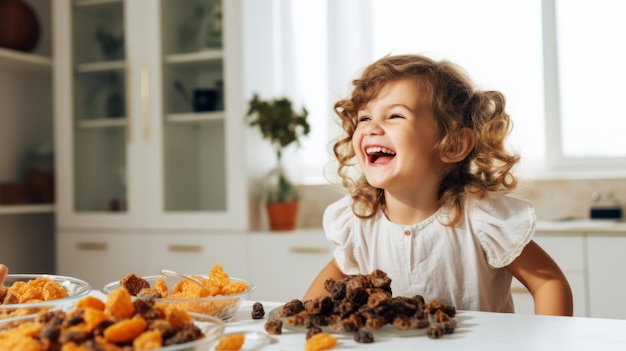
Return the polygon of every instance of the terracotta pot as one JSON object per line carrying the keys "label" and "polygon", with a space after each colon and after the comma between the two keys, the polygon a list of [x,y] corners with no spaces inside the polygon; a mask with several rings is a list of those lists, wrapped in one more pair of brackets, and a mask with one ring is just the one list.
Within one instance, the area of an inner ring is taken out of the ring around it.
{"label": "terracotta pot", "polygon": [[290,231],[296,228],[298,210],[299,206],[299,202],[283,202],[281,203],[268,203],[266,207],[270,223],[270,229],[273,231]]}
{"label": "terracotta pot", "polygon": [[0,0],[0,47],[4,47],[21,51],[28,52],[34,49],[39,40],[40,34],[40,24],[37,16],[29,4],[21,0]]}

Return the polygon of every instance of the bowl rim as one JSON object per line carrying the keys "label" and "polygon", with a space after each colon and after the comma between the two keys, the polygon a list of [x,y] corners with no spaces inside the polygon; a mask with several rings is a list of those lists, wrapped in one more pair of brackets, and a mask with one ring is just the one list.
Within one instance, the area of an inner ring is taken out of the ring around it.
{"label": "bowl rim", "polygon": [[[15,281],[28,281],[44,277],[57,282],[62,281],[68,281],[79,286],[76,294],[66,297],[52,300],[28,303],[6,304],[0,304],[0,309],[26,308],[50,306],[66,303],[82,298],[90,294],[92,287],[89,283],[81,279],[75,277],[60,275],[50,274],[44,273],[46,274],[8,274],[5,280],[5,284],[13,278]],[[7,318],[0,318],[0,321],[4,321]],[[20,280],[15,280],[16,279],[22,279]]]}
{"label": "bowl rim", "polygon": [[[197,302],[216,301],[238,299],[236,298],[242,299],[249,294],[256,290],[256,285],[249,281],[241,278],[229,277],[231,282],[242,282],[248,285],[248,290],[239,293],[228,295],[220,295],[197,298],[154,298],[155,302],[160,302],[164,303],[169,302]],[[103,294],[107,295],[116,288],[121,286],[120,281],[114,281],[106,284],[101,290]],[[151,276],[142,276],[141,278],[148,280],[154,280],[165,277],[164,275],[153,275]],[[198,276],[202,277],[206,275],[198,274],[186,274],[190,276]],[[171,280],[175,278],[170,277],[166,278]]]}

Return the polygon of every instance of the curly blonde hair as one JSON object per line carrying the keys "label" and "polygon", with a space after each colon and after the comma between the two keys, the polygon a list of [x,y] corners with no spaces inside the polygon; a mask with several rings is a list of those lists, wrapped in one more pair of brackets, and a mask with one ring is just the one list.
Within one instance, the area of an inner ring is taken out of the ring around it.
{"label": "curly blonde hair", "polygon": [[519,160],[519,155],[506,151],[505,140],[512,127],[512,122],[505,110],[505,98],[499,91],[478,91],[461,67],[445,60],[437,61],[421,55],[394,55],[384,57],[364,69],[361,76],[354,80],[351,96],[335,103],[334,108],[345,133],[333,146],[333,151],[339,163],[338,173],[342,180],[342,184],[349,192],[353,200],[353,212],[361,219],[371,218],[385,206],[384,190],[371,186],[362,174],[356,176],[351,171],[357,164],[352,143],[352,138],[358,123],[358,111],[363,109],[369,101],[375,98],[385,85],[398,80],[413,79],[420,90],[432,103],[432,108],[439,127],[439,140],[433,151],[442,157],[447,150],[458,150],[462,138],[459,132],[464,128],[472,128],[476,137],[476,145],[466,158],[445,168],[438,192],[440,205],[453,209],[453,215],[447,225],[454,225],[460,220],[463,212],[463,198],[468,195],[484,198],[489,191],[506,193],[517,187],[517,179],[512,173],[512,168]]}

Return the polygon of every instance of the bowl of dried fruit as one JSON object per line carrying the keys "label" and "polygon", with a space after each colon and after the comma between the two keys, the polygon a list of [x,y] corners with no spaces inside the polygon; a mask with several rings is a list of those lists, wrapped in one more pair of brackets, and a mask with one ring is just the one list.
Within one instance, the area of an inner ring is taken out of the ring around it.
{"label": "bowl of dried fruit", "polygon": [[40,350],[44,351],[63,350],[155,350],[163,351],[207,350],[224,334],[224,323],[221,319],[203,314],[189,312],[170,306],[160,306],[150,299],[133,299],[126,289],[120,288],[111,292],[104,301],[91,295],[78,300],[72,308],[64,311],[58,309],[41,312],[37,314],[0,321],[0,350]]}
{"label": "bowl of dried fruit", "polygon": [[8,274],[5,280],[5,286],[0,286],[0,321],[6,319],[35,314],[47,309],[58,308],[65,308],[70,307],[79,299],[88,295],[91,290],[90,284],[78,278],[57,275],[41,274]]}
{"label": "bowl of dried fruit", "polygon": [[220,265],[215,265],[208,274],[179,274],[169,271],[161,271],[168,273],[154,276],[140,276],[130,273],[118,281],[108,283],[102,289],[103,294],[107,294],[120,287],[126,288],[132,296],[139,298],[151,298],[158,304],[177,306],[191,312],[199,313],[217,317],[226,322],[230,321],[242,303],[257,287],[251,282],[243,279],[232,277],[225,273]]}

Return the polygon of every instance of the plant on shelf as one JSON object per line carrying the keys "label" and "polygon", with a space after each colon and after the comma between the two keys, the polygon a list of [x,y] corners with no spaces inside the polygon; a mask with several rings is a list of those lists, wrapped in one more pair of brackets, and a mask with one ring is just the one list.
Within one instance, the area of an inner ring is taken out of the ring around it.
{"label": "plant on shelf", "polygon": [[[263,100],[255,93],[249,103],[247,115],[248,125],[259,130],[263,138],[269,140],[275,151],[278,165],[274,175],[275,179],[274,184],[269,184],[265,193],[265,199],[267,203],[271,226],[273,230],[289,230],[295,228],[295,217],[297,213],[299,195],[295,186],[284,172],[282,165],[283,150],[292,144],[299,145],[301,137],[308,135],[310,131],[310,126],[307,120],[308,114],[307,108],[303,107],[299,112],[295,110],[291,101],[286,97],[270,100]],[[272,212],[275,208],[278,213],[295,212],[292,223],[272,225]],[[282,204],[288,204],[296,209],[286,210]]]}

